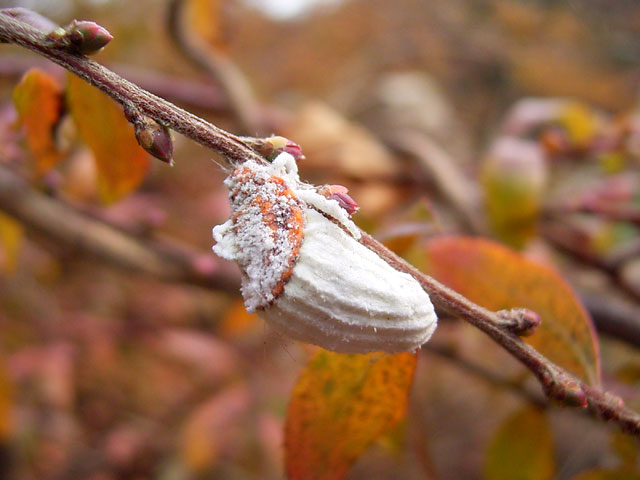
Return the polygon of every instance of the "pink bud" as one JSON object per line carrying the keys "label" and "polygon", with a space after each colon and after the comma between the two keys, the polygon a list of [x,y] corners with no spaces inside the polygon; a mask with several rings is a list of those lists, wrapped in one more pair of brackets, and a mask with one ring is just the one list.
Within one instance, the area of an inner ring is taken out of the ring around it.
{"label": "pink bud", "polygon": [[329,199],[336,200],[342,209],[343,208],[350,216],[359,209],[357,202],[348,194],[348,190],[346,187],[339,185],[326,185],[319,190],[319,193]]}
{"label": "pink bud", "polygon": [[69,41],[69,47],[84,55],[96,53],[113,40],[113,36],[103,27],[91,21],[80,21],[74,20],[70,25],[66,27],[67,37]]}
{"label": "pink bud", "polygon": [[288,140],[283,150],[283,151],[292,155],[296,161],[303,160],[304,160],[305,156],[303,155],[301,147],[297,144],[289,140]]}
{"label": "pink bud", "polygon": [[164,126],[145,116],[144,121],[136,122],[135,127],[135,131],[136,137],[140,146],[153,156],[166,163],[173,164],[172,156],[173,154],[173,142],[169,130]]}
{"label": "pink bud", "polygon": [[267,159],[272,160],[278,155],[283,152],[285,152],[293,156],[295,161],[304,160],[305,156],[303,155],[301,147],[297,144],[286,138],[281,136],[273,136],[264,140],[264,143],[262,147],[261,152]]}

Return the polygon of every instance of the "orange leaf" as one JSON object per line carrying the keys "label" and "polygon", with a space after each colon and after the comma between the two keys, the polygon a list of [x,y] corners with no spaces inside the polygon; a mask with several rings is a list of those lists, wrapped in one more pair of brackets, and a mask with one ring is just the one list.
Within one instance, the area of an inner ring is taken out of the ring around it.
{"label": "orange leaf", "polygon": [[402,353],[393,355],[378,353],[363,355],[347,355],[321,350],[316,353],[300,376],[294,389],[289,407],[285,432],[286,469],[290,480],[337,480],[343,478],[351,465],[373,442],[399,422],[405,415],[408,397],[416,362],[416,354]]}
{"label": "orange leaf", "polygon": [[464,237],[441,237],[428,241],[426,248],[426,269],[436,278],[480,305],[492,310],[498,310],[519,307],[529,308],[541,315],[542,323],[535,334],[524,339],[550,359],[586,381],[594,384],[599,382],[600,365],[598,341],[589,316],[566,281],[552,268],[537,263],[499,244],[487,240]]}
{"label": "orange leaf", "polygon": [[17,266],[17,261],[22,244],[24,234],[24,230],[21,224],[10,217],[0,212],[0,246],[2,250],[0,250],[0,269],[8,273],[14,272]]}
{"label": "orange leaf", "polygon": [[217,332],[221,337],[228,339],[234,339],[241,338],[258,325],[257,321],[259,317],[257,314],[251,314],[247,312],[243,302],[241,300],[237,300],[231,305],[221,320]]}
{"label": "orange leaf", "polygon": [[12,409],[13,407],[13,386],[6,369],[4,359],[0,359],[0,443],[4,442],[12,433],[13,427]]}
{"label": "orange leaf", "polygon": [[526,407],[510,415],[499,429],[489,446],[485,468],[485,480],[550,480],[554,475],[555,466],[551,432],[548,420],[544,413],[534,407]]}
{"label": "orange leaf", "polygon": [[221,6],[219,0],[188,0],[185,5],[185,19],[188,26],[186,31],[193,31],[198,37],[206,42],[209,46],[213,47],[217,50],[223,50],[225,46],[225,35],[222,27],[221,14]]}
{"label": "orange leaf", "polygon": [[41,175],[45,173],[58,163],[62,154],[58,151],[53,134],[54,127],[59,120],[62,110],[62,90],[55,79],[43,71],[33,68],[26,73],[13,91],[13,100],[26,134],[28,146],[35,160],[34,168],[37,175]]}
{"label": "orange leaf", "polygon": [[145,177],[149,169],[150,161],[149,155],[138,145],[133,128],[126,120],[121,108],[105,94],[74,75],[69,74],[67,96],[70,111],[80,133],[94,154],[98,173],[98,187],[102,200],[109,203],[118,200],[137,188]]}
{"label": "orange leaf", "polygon": [[235,423],[245,414],[250,405],[251,397],[250,393],[246,386],[240,384],[230,386],[205,401],[191,412],[185,423],[180,440],[180,453],[182,462],[192,474],[196,474],[205,472],[216,464],[220,454],[221,446],[230,441],[229,434]]}

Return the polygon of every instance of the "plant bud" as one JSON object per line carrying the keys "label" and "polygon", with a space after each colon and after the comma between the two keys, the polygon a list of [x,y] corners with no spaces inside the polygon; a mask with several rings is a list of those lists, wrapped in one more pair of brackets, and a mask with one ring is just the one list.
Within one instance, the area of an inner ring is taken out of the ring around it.
{"label": "plant bud", "polygon": [[156,158],[173,166],[173,143],[170,132],[168,128],[145,116],[144,122],[136,122],[135,127],[135,134],[139,144],[144,149],[150,154]]}
{"label": "plant bud", "polygon": [[248,312],[257,312],[276,329],[289,336],[333,351],[349,353],[414,351],[429,339],[436,327],[437,319],[429,297],[414,278],[397,270],[359,242],[360,231],[350,219],[347,211],[336,198],[327,198],[319,188],[300,182],[294,156],[281,152],[271,164],[248,161],[238,167],[226,180],[232,208],[231,218],[212,230],[215,241],[214,252],[225,259],[237,261],[243,272],[242,292]]}
{"label": "plant bud", "polygon": [[484,161],[482,175],[487,212],[494,231],[502,241],[519,248],[525,245],[535,234],[547,181],[547,167],[545,158],[539,146],[535,142],[508,137],[498,139],[492,146]]}
{"label": "plant bud", "polygon": [[264,143],[261,150],[262,155],[269,160],[275,159],[280,153],[284,152],[292,155],[295,161],[303,160],[305,158],[299,145],[284,137],[280,136],[273,136],[264,140]]}
{"label": "plant bud", "polygon": [[81,54],[88,55],[98,52],[112,40],[113,36],[103,27],[91,21],[81,21],[75,20],[65,28],[66,34],[62,39],[68,41],[68,48]]}
{"label": "plant bud", "polygon": [[339,185],[326,185],[319,190],[320,193],[327,198],[337,201],[339,205],[351,215],[359,209],[357,202],[348,194],[348,190],[346,187]]}

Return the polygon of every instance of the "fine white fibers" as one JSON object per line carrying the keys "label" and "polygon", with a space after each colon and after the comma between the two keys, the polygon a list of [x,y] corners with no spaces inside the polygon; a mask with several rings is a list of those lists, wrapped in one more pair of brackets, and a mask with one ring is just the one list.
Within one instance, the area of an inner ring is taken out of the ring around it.
{"label": "fine white fibers", "polygon": [[305,235],[296,267],[282,294],[260,314],[274,327],[294,338],[340,352],[361,353],[380,350],[389,352],[414,351],[429,339],[438,324],[430,299],[415,279],[394,269],[373,252],[359,243],[336,225],[312,209],[305,209]]}
{"label": "fine white fibers", "polygon": [[242,291],[247,310],[252,312],[271,303],[281,290],[280,284],[293,266],[297,257],[298,244],[290,238],[291,230],[300,226],[289,224],[295,220],[291,218],[292,212],[301,208],[296,199],[286,195],[287,185],[273,181],[273,170],[285,177],[287,173],[279,165],[274,168],[254,162],[247,162],[224,181],[229,190],[232,204],[232,217],[223,224],[213,228],[213,237],[217,243],[213,248],[214,252],[223,258],[237,261],[245,275],[242,284]]}
{"label": "fine white fibers", "polygon": [[326,198],[313,186],[300,182],[295,158],[282,152],[271,164],[248,161],[237,167],[225,181],[232,207],[231,219],[213,229],[214,252],[225,259],[237,261],[243,272],[242,291],[247,311],[258,311],[275,328],[294,338],[338,352],[363,353],[373,351],[401,352],[415,350],[429,339],[437,325],[437,318],[429,298],[417,281],[407,274],[397,271],[375,253],[359,243],[360,233],[347,212],[336,200]]}
{"label": "fine white fibers", "polygon": [[303,189],[301,188],[296,191],[297,196],[308,205],[336,220],[347,229],[347,230],[354,238],[359,239],[361,235],[359,230],[353,221],[350,220],[349,215],[345,209],[341,207],[339,203],[333,199],[329,199],[320,194],[314,189]]}
{"label": "fine white fibers", "polygon": [[296,197],[309,206],[324,213],[337,221],[346,228],[354,238],[360,239],[360,231],[353,221],[349,219],[349,214],[339,204],[336,200],[329,199],[318,193],[315,187],[311,185],[302,183],[299,179],[297,165],[293,156],[285,152],[281,152],[274,160],[272,164],[273,169],[287,181],[290,188],[295,191]]}

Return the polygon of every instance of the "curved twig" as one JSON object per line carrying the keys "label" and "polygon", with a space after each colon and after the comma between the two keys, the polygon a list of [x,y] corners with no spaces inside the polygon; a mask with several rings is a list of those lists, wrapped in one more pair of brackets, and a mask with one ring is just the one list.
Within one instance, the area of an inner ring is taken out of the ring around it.
{"label": "curved twig", "polygon": [[168,30],[174,42],[184,55],[196,65],[214,78],[226,95],[232,110],[246,132],[252,135],[257,135],[265,132],[262,124],[259,105],[256,101],[249,83],[244,75],[230,59],[212,48],[206,46],[184,30],[182,16],[186,3],[182,0],[171,0],[168,7],[167,18]]}
{"label": "curved twig", "polygon": [[[535,349],[520,339],[513,329],[514,323],[507,312],[492,312],[476,304],[414,268],[367,234],[363,232],[361,242],[388,262],[394,268],[412,275],[428,293],[437,309],[446,311],[470,323],[481,330],[510,353],[536,375],[548,397],[566,404],[589,408],[590,412],[599,418],[616,422],[622,430],[640,438],[640,415],[624,407],[622,399],[597,387],[587,385],[552,362]],[[200,143],[226,156],[233,163],[250,160],[263,161],[261,157],[240,139],[173,105],[148,93],[85,57],[67,52],[55,46],[44,33],[5,15],[0,12],[0,40],[21,45],[42,55],[61,65],[102,90],[124,106],[133,105],[146,115]]]}

